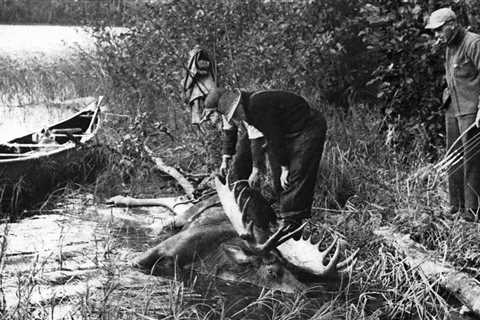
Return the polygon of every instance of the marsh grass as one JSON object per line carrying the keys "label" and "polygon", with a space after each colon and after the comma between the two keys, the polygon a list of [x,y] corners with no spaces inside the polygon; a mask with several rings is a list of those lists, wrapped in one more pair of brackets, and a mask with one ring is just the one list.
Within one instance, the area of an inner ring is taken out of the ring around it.
{"label": "marsh grass", "polygon": [[0,57],[1,74],[0,79],[0,105],[9,106],[18,106],[55,101],[62,101],[67,99],[88,96],[103,94],[108,86],[101,69],[94,59],[90,59],[92,53],[80,51],[69,56],[60,57],[52,61],[39,57],[35,57],[25,61],[21,61],[8,57]]}
{"label": "marsh grass", "polygon": [[[158,293],[147,285],[123,289],[115,284],[120,274],[110,271],[118,269],[113,258],[109,265],[98,265],[104,272],[112,275],[103,283],[99,299],[98,288],[90,287],[81,295],[72,298],[76,305],[75,314],[78,319],[102,318],[109,319],[260,319],[294,319],[448,319],[451,309],[435,282],[425,278],[418,270],[409,268],[395,251],[385,246],[371,233],[375,228],[385,224],[393,224],[458,266],[474,271],[480,263],[479,230],[477,226],[444,215],[445,183],[430,191],[424,181],[408,179],[418,168],[427,164],[427,156],[420,151],[400,152],[386,145],[386,137],[382,129],[385,120],[366,106],[359,105],[342,114],[328,106],[322,107],[329,121],[328,140],[325,147],[311,227],[342,236],[348,241],[348,253],[357,247],[361,249],[357,264],[343,283],[316,296],[310,292],[300,292],[292,295],[276,294],[270,290],[264,289],[246,305],[239,308],[229,308],[221,296],[199,302],[193,293],[197,289],[174,279],[167,284],[157,284],[165,293],[166,299],[158,306],[153,302]],[[142,157],[136,137],[146,121],[163,121],[171,128],[175,141],[158,145],[158,150],[167,161],[187,174],[211,172],[218,164],[218,132],[213,128],[203,132],[188,129],[188,115],[178,111],[173,118],[162,109],[163,114],[153,118],[147,116],[136,118],[140,110],[152,109],[141,101],[133,105],[121,104],[122,96],[111,97],[115,104],[115,112],[127,114],[131,121],[113,122],[105,128],[108,148],[114,149],[108,155],[104,172],[96,177],[95,182],[80,186],[74,185],[58,190],[42,208],[46,210],[82,191],[94,194],[97,201],[120,192],[138,196],[155,196],[161,190],[177,191],[173,182],[166,180],[150,170],[152,164]],[[105,72],[94,57],[85,53],[75,57],[68,57],[49,64],[34,60],[22,63],[2,58],[1,105],[18,105],[69,98],[107,92],[110,84]],[[28,300],[35,287],[34,276],[42,267],[41,263],[34,263],[30,273],[19,277],[19,306],[14,313],[4,310],[2,314],[4,319],[17,318],[23,319],[44,318],[58,306],[58,301],[52,300],[50,304],[32,306]],[[172,98],[161,103],[175,105],[179,102]],[[0,263],[4,263],[4,246],[2,245]],[[321,105],[319,96],[312,99]],[[6,238],[5,230],[2,239]]]}
{"label": "marsh grass", "polygon": [[[146,286],[123,289],[116,285],[115,276],[103,283],[99,299],[98,288],[89,288],[83,295],[71,298],[76,304],[75,314],[78,319],[104,318],[117,319],[330,319],[447,319],[451,308],[440,294],[437,285],[427,279],[417,270],[409,268],[395,251],[381,245],[381,241],[371,234],[374,228],[386,223],[394,223],[404,227],[406,232],[413,230],[412,223],[407,224],[400,220],[397,208],[405,204],[412,197],[399,193],[407,187],[401,181],[401,177],[408,174],[408,169],[404,172],[397,168],[400,160],[379,150],[383,143],[381,135],[373,140],[368,139],[370,132],[359,138],[354,124],[348,124],[350,138],[342,142],[337,139],[336,126],[332,126],[324,158],[320,190],[326,190],[317,200],[314,221],[321,228],[341,234],[347,239],[351,248],[360,247],[361,251],[357,265],[343,285],[324,291],[320,297],[307,292],[301,292],[292,295],[276,294],[269,290],[263,290],[246,305],[239,308],[231,308],[221,299],[206,299],[200,302],[191,302],[191,291],[200,290],[193,285],[189,287],[182,282],[174,281],[163,287],[166,298],[159,307],[151,304],[156,293]],[[35,287],[35,283],[29,280],[32,276],[26,276],[21,282],[22,307],[16,310],[15,318],[32,319],[36,317],[45,318],[58,306],[58,301],[51,301],[50,305],[34,306],[28,303],[29,294]],[[451,247],[447,258],[459,259],[454,250],[466,250],[465,233],[456,232],[447,239],[448,229],[441,224],[433,229],[429,225],[428,230],[435,230],[435,235],[430,237],[434,248],[444,248],[440,245],[446,241],[457,243],[457,247]],[[86,187],[87,192],[93,190],[101,197],[102,192],[119,191],[114,186],[120,182],[113,177],[124,169],[110,166],[106,175],[99,176],[95,183]],[[53,199],[71,198],[73,190],[81,190],[74,187],[61,190]],[[413,209],[422,208],[421,203],[410,202],[408,206]],[[111,164],[118,164],[117,154],[109,160]],[[419,221],[420,214],[416,212],[412,221]],[[377,158],[376,165],[369,164],[370,158]],[[189,153],[189,146],[181,150],[185,154]],[[32,272],[38,272],[38,266],[32,266]],[[12,313],[5,313],[5,319],[11,318]],[[366,119],[356,119],[355,123],[361,123]],[[136,186],[133,190],[141,191],[141,186]],[[180,163],[186,163],[188,159],[182,158]],[[115,269],[114,263],[107,268]],[[106,266],[100,266],[106,273]],[[137,179],[129,182],[140,183]],[[471,241],[476,239],[470,234]],[[410,214],[405,220],[411,220]],[[410,195],[416,192],[412,189]],[[365,149],[369,155],[365,156]]]}

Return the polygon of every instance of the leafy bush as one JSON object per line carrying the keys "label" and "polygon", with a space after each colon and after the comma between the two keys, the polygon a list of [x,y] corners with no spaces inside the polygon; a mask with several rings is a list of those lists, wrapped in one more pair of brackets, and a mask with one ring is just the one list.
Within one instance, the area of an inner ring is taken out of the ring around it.
{"label": "leafy bush", "polygon": [[128,9],[133,3],[132,1],[122,0],[98,0],[94,1],[86,0],[45,0],[41,1],[29,0],[8,0],[0,2],[0,23],[30,23],[67,24],[83,24],[89,21],[107,21],[110,23],[119,24],[127,13]]}
{"label": "leafy bush", "polygon": [[[177,126],[177,109],[183,103],[180,98],[180,84],[184,71],[187,52],[197,43],[211,52],[218,65],[220,84],[250,89],[269,88],[283,88],[309,95],[321,93],[325,102],[334,104],[345,111],[359,103],[367,103],[385,115],[385,126],[396,132],[392,141],[399,147],[412,147],[412,143],[423,149],[428,148],[434,157],[439,146],[443,145],[443,113],[439,106],[443,83],[442,50],[432,50],[431,38],[423,26],[428,12],[440,6],[449,5],[449,1],[437,1],[436,6],[432,6],[433,1],[339,0],[299,2],[292,3],[254,0],[221,2],[210,0],[205,1],[181,0],[174,3],[160,3],[140,7],[127,23],[130,31],[118,38],[99,28],[97,34],[105,65],[123,101],[141,102],[149,110],[156,110]],[[472,2],[454,1],[459,17],[475,14]]]}

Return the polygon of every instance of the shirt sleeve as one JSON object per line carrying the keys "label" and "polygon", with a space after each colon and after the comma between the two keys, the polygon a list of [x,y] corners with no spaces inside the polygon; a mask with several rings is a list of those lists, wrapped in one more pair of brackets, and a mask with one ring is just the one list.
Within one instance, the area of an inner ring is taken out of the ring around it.
{"label": "shirt sleeve", "polygon": [[251,140],[260,138],[264,136],[262,132],[255,128],[254,126],[250,125],[245,121],[243,121],[243,125],[244,124],[247,131],[248,138]]}
{"label": "shirt sleeve", "polygon": [[255,139],[250,139],[250,145],[252,157],[252,166],[259,169],[264,170],[265,168],[265,140],[263,136]]}
{"label": "shirt sleeve", "polygon": [[222,137],[221,135],[222,143],[222,154],[225,155],[233,156],[236,152],[237,135],[238,133],[237,127],[231,124],[227,121],[226,120],[224,116],[222,114]]}
{"label": "shirt sleeve", "polygon": [[480,71],[480,39],[475,39],[477,40],[472,41],[468,47],[467,54],[468,58],[473,62],[477,71]]}
{"label": "shirt sleeve", "polygon": [[[468,47],[467,54],[467,56],[473,63],[477,72],[480,72],[480,39],[475,39],[477,40],[472,41]],[[479,99],[480,101],[480,96]]]}

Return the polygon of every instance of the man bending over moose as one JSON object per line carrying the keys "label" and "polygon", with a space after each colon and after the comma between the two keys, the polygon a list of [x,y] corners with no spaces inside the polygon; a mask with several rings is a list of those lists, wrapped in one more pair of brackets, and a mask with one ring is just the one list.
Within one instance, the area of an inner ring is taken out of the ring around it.
{"label": "man bending over moose", "polygon": [[[272,170],[274,185],[280,185],[279,196],[279,225],[293,230],[300,226],[303,219],[311,218],[311,209],[319,164],[321,159],[327,128],[325,119],[320,112],[312,108],[304,98],[298,95],[287,91],[273,90],[250,92],[242,91],[238,89],[228,90],[221,88],[214,88],[208,95],[205,101],[205,110],[202,117],[202,121],[207,121],[214,112],[219,112],[227,123],[223,131],[223,153],[221,169],[228,167],[229,160],[236,152],[235,147],[237,136],[237,131],[240,126],[251,126],[263,135],[265,139],[270,163],[279,164],[280,170]],[[249,181],[255,181],[259,170],[257,157],[259,153],[252,152],[252,166]]]}

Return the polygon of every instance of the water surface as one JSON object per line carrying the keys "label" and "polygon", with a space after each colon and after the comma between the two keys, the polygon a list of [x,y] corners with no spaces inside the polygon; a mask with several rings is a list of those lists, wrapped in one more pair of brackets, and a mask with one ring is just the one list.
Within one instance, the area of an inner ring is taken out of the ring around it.
{"label": "water surface", "polygon": [[90,51],[94,49],[94,40],[85,28],[78,26],[61,26],[39,25],[0,25],[0,56],[4,57],[13,58],[20,61],[35,58],[40,58],[52,60],[71,55],[79,49]]}
{"label": "water surface", "polygon": [[39,131],[43,128],[68,118],[74,114],[77,110],[72,108],[61,108],[45,104],[40,104],[36,105],[32,105],[16,107],[6,106],[0,106],[0,143],[8,141],[14,138],[29,134],[35,131]]}

